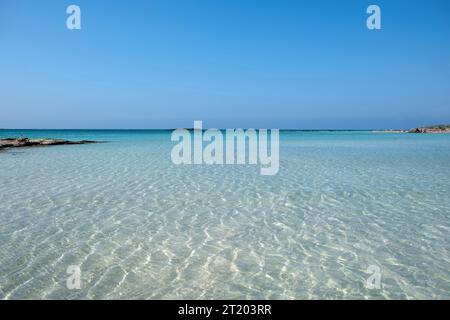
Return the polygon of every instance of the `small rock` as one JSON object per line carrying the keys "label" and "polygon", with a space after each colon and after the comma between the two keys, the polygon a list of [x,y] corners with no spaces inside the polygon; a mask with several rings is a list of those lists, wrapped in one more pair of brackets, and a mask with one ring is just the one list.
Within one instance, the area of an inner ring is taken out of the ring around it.
{"label": "small rock", "polygon": [[44,146],[61,145],[83,144],[98,143],[95,141],[84,140],[80,141],[72,141],[57,139],[39,139],[17,138],[7,138],[5,139],[0,139],[0,149],[18,147]]}

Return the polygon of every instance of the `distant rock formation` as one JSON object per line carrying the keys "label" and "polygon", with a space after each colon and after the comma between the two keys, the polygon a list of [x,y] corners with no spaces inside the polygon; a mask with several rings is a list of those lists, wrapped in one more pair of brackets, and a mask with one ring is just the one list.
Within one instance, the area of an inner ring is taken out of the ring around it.
{"label": "distant rock formation", "polygon": [[450,125],[434,125],[436,126],[431,126],[414,128],[408,131],[410,133],[450,133]]}
{"label": "distant rock formation", "polygon": [[40,139],[18,138],[7,138],[5,139],[0,139],[0,150],[5,148],[28,147],[41,146],[64,145],[75,145],[84,144],[97,143],[97,141],[81,140],[83,141],[72,141],[56,139]]}

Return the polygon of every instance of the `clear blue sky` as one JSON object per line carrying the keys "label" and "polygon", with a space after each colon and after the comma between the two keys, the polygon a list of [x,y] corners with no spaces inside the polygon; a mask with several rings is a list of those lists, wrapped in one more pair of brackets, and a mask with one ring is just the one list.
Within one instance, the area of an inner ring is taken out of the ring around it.
{"label": "clear blue sky", "polygon": [[[132,1],[100,0],[1,0],[0,5],[0,128],[160,128],[191,127],[194,120],[203,120],[206,127],[315,128],[353,129],[402,127],[407,128],[419,125],[450,122],[450,0],[411,0],[407,1],[315,0],[184,0]],[[366,28],[366,7],[376,3],[382,8],[382,31],[371,31]],[[71,4],[80,5],[82,12],[82,31],[66,30],[66,7]]]}

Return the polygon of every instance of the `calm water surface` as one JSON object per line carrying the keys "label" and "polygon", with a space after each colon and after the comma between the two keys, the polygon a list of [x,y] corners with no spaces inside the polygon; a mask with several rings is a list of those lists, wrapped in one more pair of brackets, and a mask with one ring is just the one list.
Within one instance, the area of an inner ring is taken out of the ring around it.
{"label": "calm water surface", "polygon": [[[258,166],[176,166],[171,163],[170,152],[173,145],[168,131],[0,131],[0,137],[16,136],[103,140],[109,143],[102,144],[13,149],[0,152],[0,299],[112,299],[116,298],[173,299],[342,299],[427,298],[450,299],[450,135],[377,134],[366,132],[285,132],[281,133],[280,168],[277,176],[261,176]],[[82,272],[81,290],[69,290],[66,286],[69,265],[79,265]],[[381,288],[369,290],[365,287],[369,266],[378,266],[381,272]]]}

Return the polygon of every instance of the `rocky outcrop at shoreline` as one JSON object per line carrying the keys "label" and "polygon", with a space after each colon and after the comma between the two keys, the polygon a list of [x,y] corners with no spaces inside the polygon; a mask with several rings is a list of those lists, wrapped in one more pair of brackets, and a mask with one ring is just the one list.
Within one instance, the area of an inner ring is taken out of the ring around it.
{"label": "rocky outcrop at shoreline", "polygon": [[381,132],[382,133],[450,133],[450,125],[434,125],[436,126],[431,126],[414,128],[409,130],[397,129],[384,130],[378,131],[372,131],[377,133]]}
{"label": "rocky outcrop at shoreline", "polygon": [[437,126],[432,126],[424,127],[414,128],[408,131],[410,133],[450,133],[450,125],[435,125]]}
{"label": "rocky outcrop at shoreline", "polygon": [[0,139],[0,149],[10,148],[25,147],[43,146],[64,145],[77,145],[84,144],[99,143],[96,141],[83,140],[81,141],[72,141],[57,139],[40,139],[18,138],[7,138],[5,139]]}

